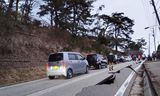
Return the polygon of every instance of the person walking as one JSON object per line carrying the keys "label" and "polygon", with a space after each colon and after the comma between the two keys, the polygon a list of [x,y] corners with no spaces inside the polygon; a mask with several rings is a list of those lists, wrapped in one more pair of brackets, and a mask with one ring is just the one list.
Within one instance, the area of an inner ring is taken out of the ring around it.
{"label": "person walking", "polygon": [[109,65],[109,71],[113,70],[113,62],[115,57],[114,56],[112,52],[111,51],[107,57]]}

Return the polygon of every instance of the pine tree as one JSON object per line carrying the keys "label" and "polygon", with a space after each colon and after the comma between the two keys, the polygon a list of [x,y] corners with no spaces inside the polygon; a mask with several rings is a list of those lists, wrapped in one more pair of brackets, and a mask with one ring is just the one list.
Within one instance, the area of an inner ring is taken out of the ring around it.
{"label": "pine tree", "polygon": [[40,16],[49,15],[50,15],[50,24],[52,28],[53,26],[54,23],[55,28],[60,28],[61,26],[61,21],[64,16],[65,18],[65,14],[63,14],[63,12],[65,5],[65,1],[67,0],[42,0],[46,3],[45,4],[40,6],[40,10],[42,10],[36,14],[39,14]]}

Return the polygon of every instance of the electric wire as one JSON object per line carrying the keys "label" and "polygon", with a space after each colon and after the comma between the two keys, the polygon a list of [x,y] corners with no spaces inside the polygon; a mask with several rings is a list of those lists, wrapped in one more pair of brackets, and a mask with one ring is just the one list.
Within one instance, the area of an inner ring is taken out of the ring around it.
{"label": "electric wire", "polygon": [[156,7],[158,5],[160,0],[158,0],[156,3]]}
{"label": "electric wire", "polygon": [[[149,4],[145,1],[147,0],[143,1],[145,0],[141,0],[141,3],[143,7],[145,17],[148,24],[149,26],[151,24],[150,17],[148,13],[150,13],[149,7],[150,6],[146,4]],[[145,4],[145,2],[146,2],[146,3]]]}

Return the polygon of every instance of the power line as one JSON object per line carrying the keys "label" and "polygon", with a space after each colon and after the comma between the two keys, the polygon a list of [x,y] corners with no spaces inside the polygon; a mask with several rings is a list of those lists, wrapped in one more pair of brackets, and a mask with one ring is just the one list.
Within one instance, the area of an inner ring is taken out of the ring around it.
{"label": "power line", "polygon": [[156,15],[156,17],[158,21],[158,22],[160,28],[160,21],[159,17],[155,4],[154,0],[151,0],[152,4],[153,7]]}
{"label": "power line", "polygon": [[149,5],[148,3],[148,6],[146,5],[147,3],[144,3],[148,1],[144,0],[146,1],[142,0],[141,1],[141,3],[143,7],[144,11],[145,15],[144,13],[147,23],[148,21],[148,25],[150,25],[151,24],[150,17],[148,13],[150,13],[149,7],[148,8]]}
{"label": "power line", "polygon": [[160,0],[158,0],[156,3],[156,7],[158,5]]}

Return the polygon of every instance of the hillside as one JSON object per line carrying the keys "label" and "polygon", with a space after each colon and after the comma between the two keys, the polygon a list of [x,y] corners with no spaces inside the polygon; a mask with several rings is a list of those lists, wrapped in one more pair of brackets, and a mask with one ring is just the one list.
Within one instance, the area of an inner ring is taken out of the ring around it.
{"label": "hillside", "polygon": [[[116,12],[110,15],[104,14],[99,14],[104,6],[100,6],[96,14],[91,14],[94,8],[93,6],[94,0],[81,0],[77,2],[76,0],[68,0],[70,1],[63,0],[53,1],[41,0],[41,4],[38,0],[23,0],[25,1],[17,0],[10,0],[10,2],[5,0],[1,0],[0,3],[0,65],[0,85],[20,82],[32,80],[41,78],[45,77],[45,65],[47,62],[47,56],[51,53],[62,51],[77,51],[85,55],[88,53],[95,52],[105,55],[109,51],[106,49],[112,50],[112,48],[116,48],[115,52],[118,52],[118,48],[121,48],[123,50],[127,50],[131,48],[127,44],[132,42],[130,35],[134,32],[132,28],[134,24],[134,21],[126,16],[125,16],[123,12],[118,13]],[[137,43],[133,42],[134,47]],[[37,9],[33,6],[36,5]]]}
{"label": "hillside", "polygon": [[80,52],[85,55],[85,53],[93,51],[92,44],[94,44],[94,42],[86,37],[74,37],[68,32],[59,31],[47,28],[36,27],[32,29],[26,26],[24,31],[16,29],[15,31],[11,31],[5,32],[7,33],[2,32],[0,32],[5,34],[0,34],[0,85],[7,84],[17,83],[32,80],[38,79],[46,77],[45,72],[45,65],[47,62],[47,58],[50,53],[52,53],[60,51],[76,51]]}

